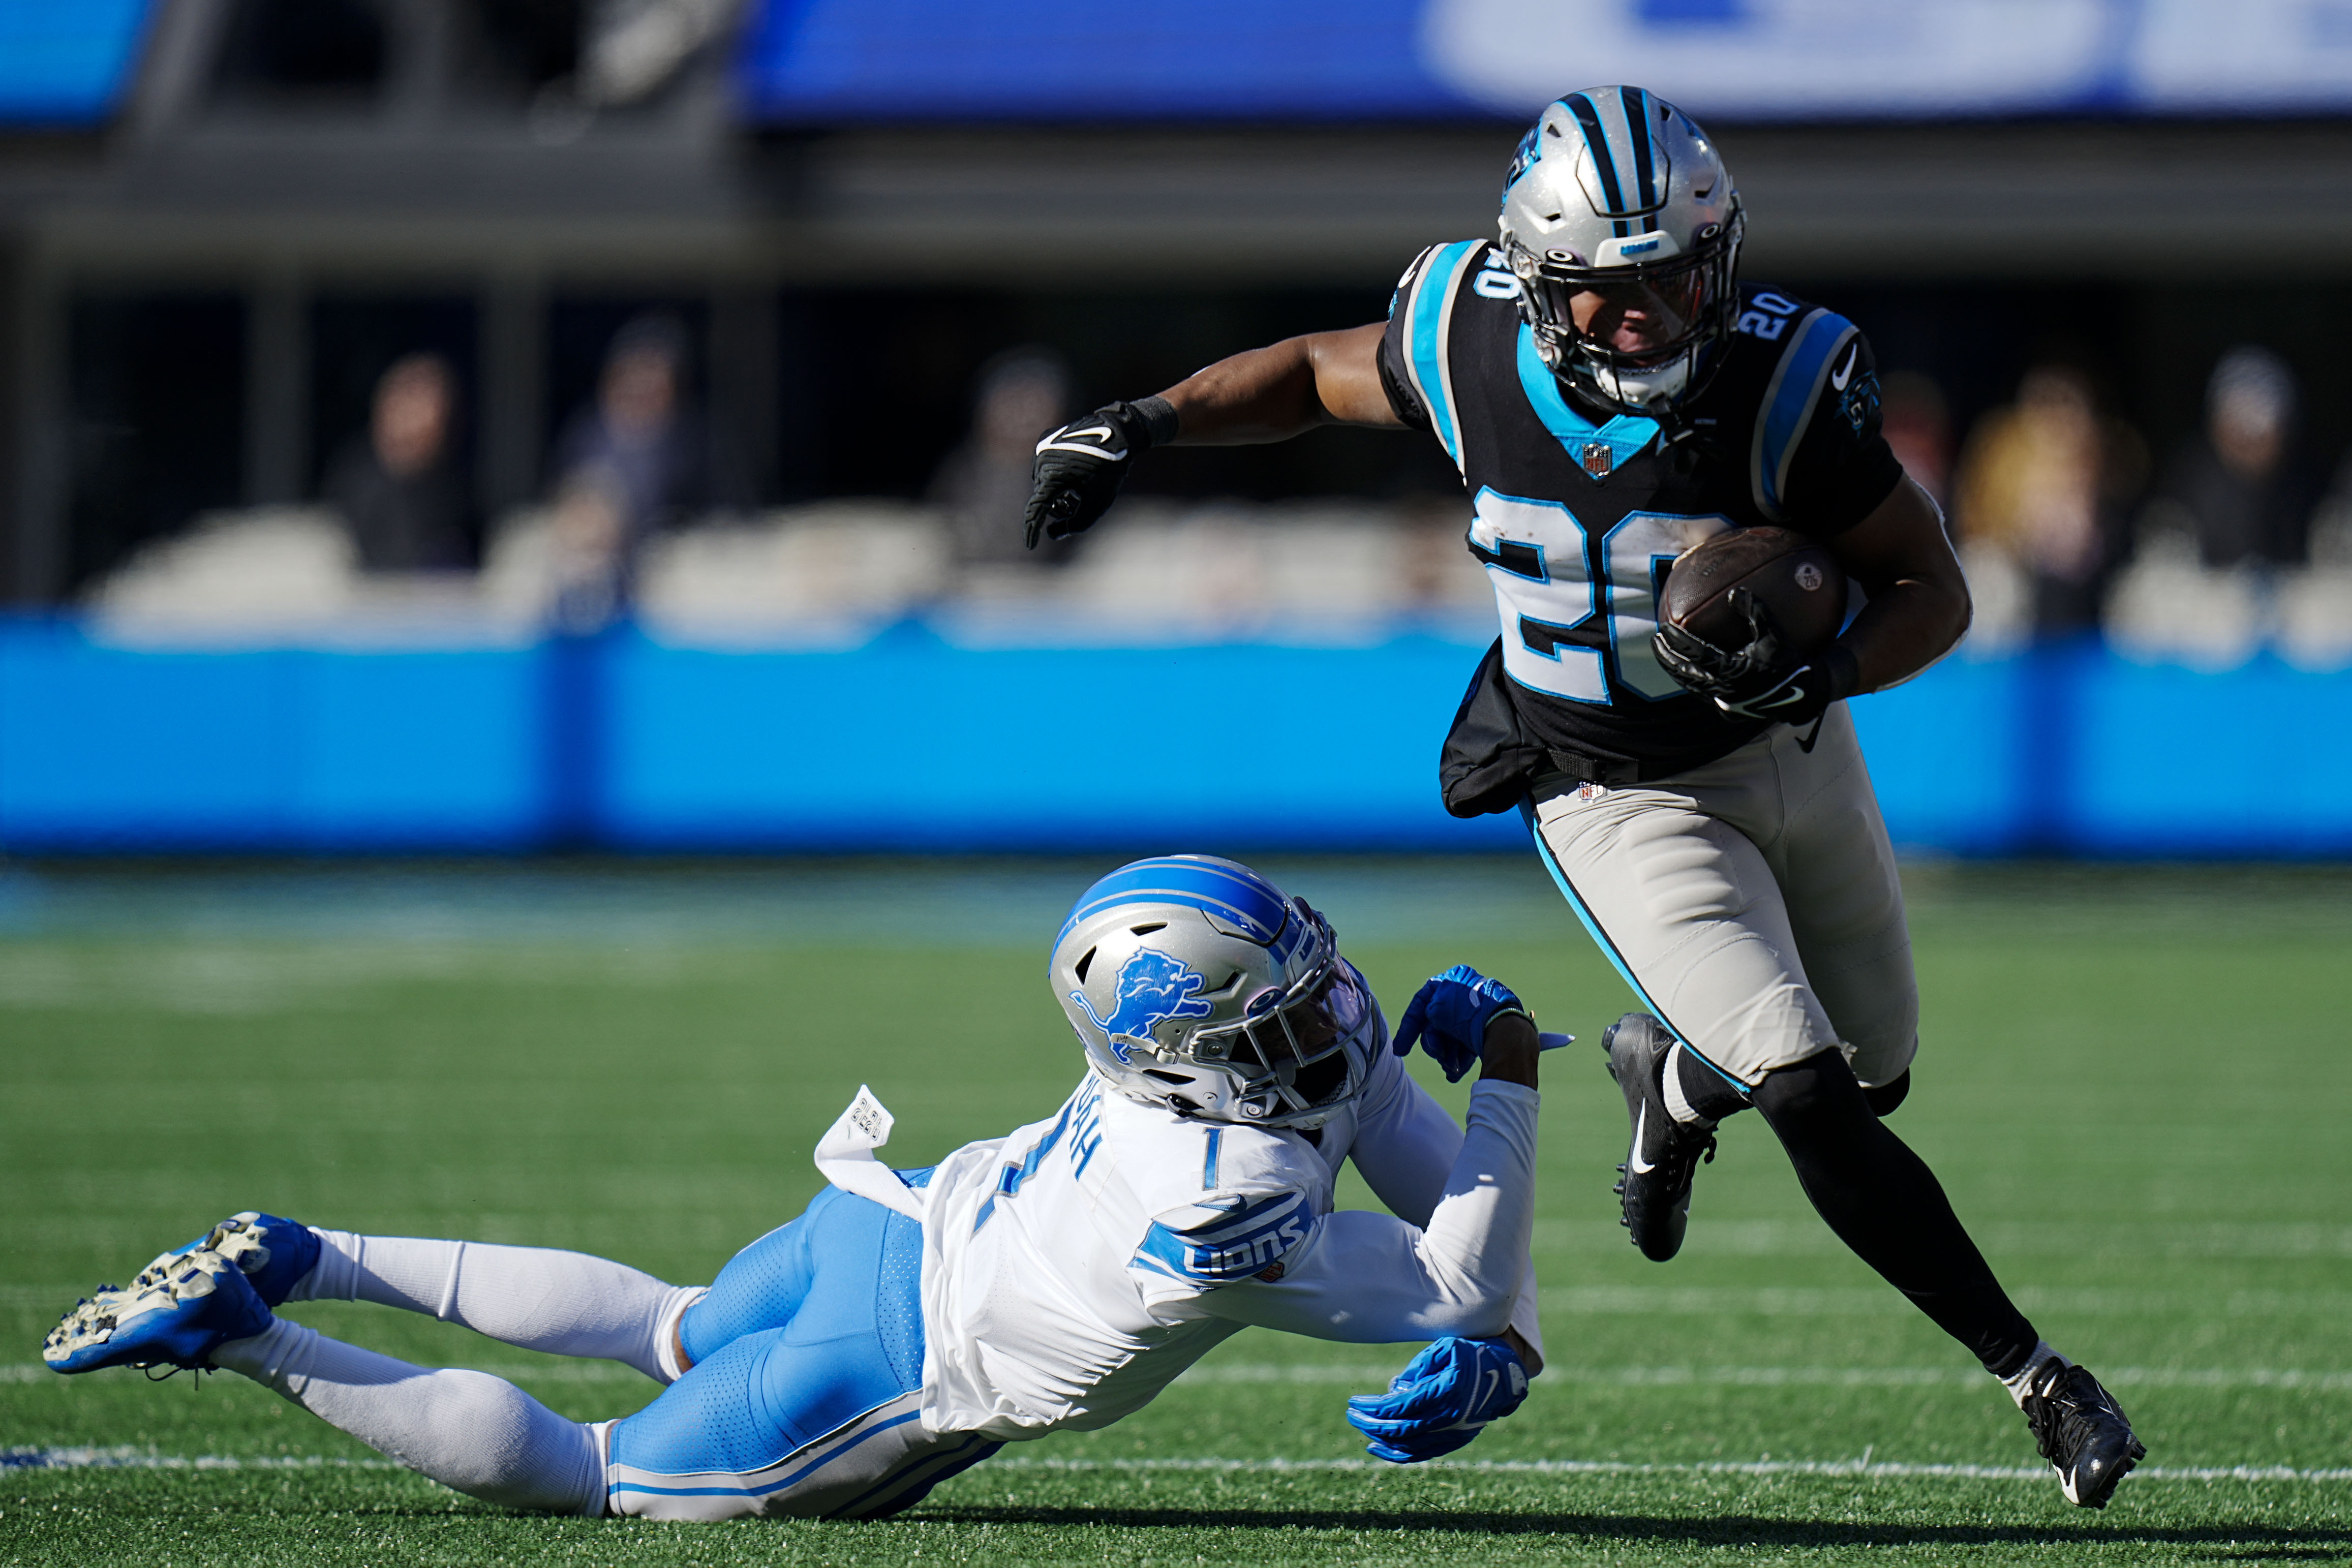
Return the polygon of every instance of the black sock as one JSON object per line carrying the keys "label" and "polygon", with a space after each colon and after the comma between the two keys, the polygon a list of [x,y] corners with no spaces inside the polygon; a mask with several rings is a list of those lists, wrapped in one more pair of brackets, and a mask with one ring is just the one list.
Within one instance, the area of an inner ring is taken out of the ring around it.
{"label": "black sock", "polygon": [[1678,1043],[1666,1055],[1662,1071],[1674,1074],[1687,1105],[1707,1123],[1716,1123],[1748,1107],[1750,1102],[1747,1092],[1685,1046]]}
{"label": "black sock", "polygon": [[1769,1074],[1754,1092],[1754,1102],[1780,1139],[1810,1198],[1840,1239],[2000,1377],[2021,1369],[2040,1341],[2034,1329],[2005,1294],[1926,1164],[1878,1119],[1841,1053],[1833,1049]]}

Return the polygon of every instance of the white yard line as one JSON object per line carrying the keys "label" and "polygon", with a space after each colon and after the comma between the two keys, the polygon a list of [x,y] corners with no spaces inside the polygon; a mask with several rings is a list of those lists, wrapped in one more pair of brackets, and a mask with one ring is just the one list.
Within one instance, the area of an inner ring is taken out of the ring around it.
{"label": "white yard line", "polygon": [[[1417,1470],[1492,1475],[1635,1475],[1938,1479],[2042,1480],[2047,1468],[1890,1462],[1851,1459],[1654,1464],[1612,1461],[1541,1460],[1435,1461]],[[129,1448],[0,1448],[0,1469],[112,1469],[221,1470],[390,1469],[402,1468],[388,1460],[309,1457],[168,1456]],[[1331,1473],[1404,1476],[1415,1472],[1363,1458],[1257,1459],[1196,1458],[1087,1459],[1013,1457],[989,1460],[988,1469],[1063,1473],[1183,1472],[1225,1474]],[[2284,1467],[2141,1467],[2132,1474],[2144,1480],[2352,1482],[2352,1468],[2298,1469]]]}
{"label": "white yard line", "polygon": [[358,1459],[313,1456],[171,1456],[137,1448],[81,1447],[45,1448],[0,1448],[0,1470],[35,1469],[115,1469],[215,1470],[395,1469],[405,1468],[383,1458]]}
{"label": "white yard line", "polygon": [[[1764,1287],[1588,1286],[1545,1291],[1542,1304],[1547,1314],[1643,1317],[1661,1316],[1900,1316],[1909,1310],[1896,1292],[1875,1287],[1790,1288]],[[2186,1316],[2200,1319],[2254,1317],[2338,1316],[2352,1313],[2352,1291],[2242,1290],[2199,1292],[2096,1288],[2025,1288],[2011,1292],[2018,1306],[2028,1312],[2095,1316]]]}
{"label": "white yard line", "polygon": [[[1925,1367],[1626,1366],[1577,1367],[1552,1363],[1543,1375],[1544,1385],[1612,1387],[1738,1386],[1908,1387],[1949,1386],[1991,1388],[1983,1372],[1963,1366]],[[2098,1368],[2101,1383],[2115,1388],[2267,1388],[2329,1393],[2352,1392],[2352,1371],[2287,1368]],[[1347,1385],[1377,1392],[1402,1364],[1398,1361],[1366,1364],[1213,1363],[1189,1369],[1178,1384]],[[520,1383],[634,1385],[651,1392],[651,1382],[633,1369],[612,1363],[589,1361],[577,1363],[482,1364],[472,1368]],[[0,1384],[38,1384],[56,1376],[43,1364],[0,1364]]]}
{"label": "white yard line", "polygon": [[[1853,1459],[1687,1463],[1551,1460],[1433,1461],[1418,1469],[1494,1474],[1622,1475],[1714,1475],[1765,1478],[1783,1476],[1821,1477],[2041,1480],[2051,1475],[2047,1467],[2008,1467],[1955,1464],[1924,1464]],[[991,1469],[1083,1471],[1306,1472],[1402,1474],[1404,1468],[1369,1459],[1240,1459],[1189,1458],[1086,1460],[1045,1458],[989,1460]],[[2352,1481],[2352,1468],[2298,1469],[2284,1467],[2169,1467],[2143,1465],[2130,1473],[2136,1479],[2213,1481],[2229,1479],[2330,1482]]]}
{"label": "white yard line", "polygon": [[[1635,1387],[1698,1385],[1874,1387],[1951,1386],[1992,1388],[1982,1371],[1965,1367],[1874,1367],[1669,1366],[1572,1367],[1554,1362],[1542,1374],[1544,1384]],[[2273,1388],[2336,1392],[2352,1390],[2352,1372],[2298,1369],[2197,1369],[2123,1367],[2099,1370],[2100,1381],[2110,1387],[2169,1388]],[[1339,1385],[1379,1388],[1394,1373],[1394,1364],[1287,1364],[1214,1363],[1189,1369],[1178,1383]]]}

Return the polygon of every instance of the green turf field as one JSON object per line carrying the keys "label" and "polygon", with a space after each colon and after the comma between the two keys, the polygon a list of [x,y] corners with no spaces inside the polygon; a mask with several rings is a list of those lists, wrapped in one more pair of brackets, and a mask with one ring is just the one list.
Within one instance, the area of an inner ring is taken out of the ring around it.
{"label": "green turf field", "polygon": [[[583,1248],[693,1282],[813,1194],[810,1146],[863,1080],[898,1113],[892,1161],[913,1166],[1054,1109],[1079,1061],[1043,979],[1045,944],[1096,863],[683,867],[94,868],[0,872],[0,1564],[883,1562],[2223,1563],[2352,1558],[2352,1089],[2343,1045],[2352,1006],[2352,873],[2330,869],[2159,871],[1921,867],[1910,878],[1927,1015],[1916,1092],[1891,1124],[1927,1155],[2011,1288],[2048,1337],[2109,1381],[2152,1450],[2104,1516],[2067,1508],[1999,1387],[1828,1237],[1758,1120],[1734,1122],[1700,1183],[1684,1257],[1651,1266],[1623,1242],[1608,1188],[1623,1138],[1622,1105],[1591,1045],[1628,1000],[1528,861],[1274,863],[1276,875],[1324,904],[1394,1011],[1423,976],[1458,959],[1500,973],[1580,1046],[1548,1059],[1538,1247],[1551,1364],[1524,1409],[1448,1465],[1368,1468],[1339,1411],[1409,1354],[1244,1333],[1126,1424],[1006,1450],[895,1523],[691,1526],[547,1521],[500,1513],[389,1467],[295,1408],[234,1377],[52,1376],[37,1365],[38,1337],[77,1294],[247,1206],[348,1228]],[[418,1361],[488,1367],[581,1418],[625,1414],[654,1392],[631,1372],[533,1356],[379,1307],[304,1307],[324,1331]]]}

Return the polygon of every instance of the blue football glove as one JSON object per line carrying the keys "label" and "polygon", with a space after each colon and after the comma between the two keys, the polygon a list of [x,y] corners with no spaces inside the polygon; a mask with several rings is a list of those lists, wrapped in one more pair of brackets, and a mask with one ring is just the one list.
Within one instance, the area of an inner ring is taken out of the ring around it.
{"label": "blue football glove", "polygon": [[1482,1053],[1487,1027],[1496,1015],[1513,1012],[1528,1017],[1523,1004],[1507,987],[1464,965],[1456,965],[1425,983],[1406,1007],[1391,1045],[1396,1055],[1408,1056],[1416,1041],[1441,1065],[1449,1082],[1457,1082]]}
{"label": "blue football glove", "polygon": [[1526,1398],[1528,1382],[1522,1359],[1505,1340],[1447,1337],[1425,1345],[1392,1381],[1388,1395],[1350,1396],[1347,1420],[1370,1439],[1367,1448],[1373,1457],[1396,1463],[1419,1462],[1454,1451],[1471,1442],[1487,1424],[1513,1413]]}

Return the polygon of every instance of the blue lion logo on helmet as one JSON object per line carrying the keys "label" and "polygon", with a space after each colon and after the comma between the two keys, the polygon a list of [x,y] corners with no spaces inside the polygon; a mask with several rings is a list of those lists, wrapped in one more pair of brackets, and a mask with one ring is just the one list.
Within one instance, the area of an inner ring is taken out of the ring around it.
{"label": "blue lion logo on helmet", "polygon": [[1122,1063],[1131,1061],[1130,1046],[1153,1046],[1152,1031],[1160,1023],[1174,1019],[1205,1018],[1214,1011],[1213,1005],[1196,996],[1205,986],[1207,977],[1169,955],[1148,947],[1136,950],[1122,966],[1115,983],[1112,1013],[1099,1016],[1081,989],[1069,994],[1094,1024],[1108,1036],[1111,1048]]}

